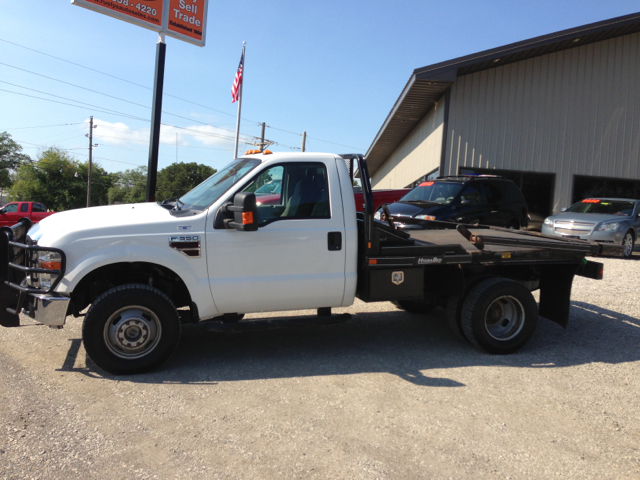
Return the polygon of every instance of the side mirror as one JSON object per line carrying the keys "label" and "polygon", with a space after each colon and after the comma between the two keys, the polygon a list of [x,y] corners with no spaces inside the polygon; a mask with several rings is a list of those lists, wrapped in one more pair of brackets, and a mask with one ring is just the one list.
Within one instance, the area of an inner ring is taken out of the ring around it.
{"label": "side mirror", "polygon": [[233,205],[229,205],[225,208],[227,212],[233,212],[234,216],[233,220],[229,219],[224,221],[226,228],[234,228],[238,231],[257,231],[258,229],[257,206],[255,193],[249,192],[243,192],[235,195]]}
{"label": "side mirror", "polygon": [[473,204],[472,203],[471,200],[470,200],[466,199],[468,200],[462,200],[457,206],[456,204],[456,209],[459,209],[465,206],[469,206]]}

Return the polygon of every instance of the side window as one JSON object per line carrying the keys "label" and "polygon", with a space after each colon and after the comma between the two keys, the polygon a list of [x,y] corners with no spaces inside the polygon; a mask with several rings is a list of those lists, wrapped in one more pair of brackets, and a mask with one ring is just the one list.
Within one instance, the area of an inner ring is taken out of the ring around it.
{"label": "side window", "polygon": [[38,212],[43,213],[41,212],[46,212],[46,207],[45,209],[44,205],[34,203],[33,206],[32,211],[34,212]]}
{"label": "side window", "polygon": [[461,195],[461,202],[467,200],[471,202],[470,205],[476,206],[481,204],[481,200],[480,193],[475,187],[471,186],[466,186]]}
{"label": "side window", "polygon": [[23,203],[21,204],[20,205],[20,211],[21,213],[26,212],[28,212],[29,203]]}
{"label": "side window", "polygon": [[4,212],[7,213],[13,213],[17,212],[18,206],[18,204],[16,203],[12,203],[7,205],[4,207]]}
{"label": "side window", "polygon": [[502,193],[499,187],[490,183],[484,183],[483,185],[488,204],[493,208],[500,208],[503,197]]}
{"label": "side window", "polygon": [[511,203],[518,204],[526,203],[524,199],[523,195],[517,185],[513,184],[507,181],[504,186],[508,194],[509,200]]}
{"label": "side window", "polygon": [[276,220],[291,219],[330,218],[330,207],[329,202],[327,173],[325,165],[321,163],[289,163],[281,165],[274,166],[262,172],[249,183],[242,191],[256,193],[259,226]]}

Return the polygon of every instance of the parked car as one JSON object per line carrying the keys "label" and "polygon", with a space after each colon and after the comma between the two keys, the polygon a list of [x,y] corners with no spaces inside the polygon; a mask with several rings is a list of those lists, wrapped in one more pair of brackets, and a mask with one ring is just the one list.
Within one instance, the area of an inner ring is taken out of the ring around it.
{"label": "parked car", "polygon": [[256,196],[279,194],[281,191],[281,180],[273,180],[258,188],[255,192]]}
{"label": "parked car", "polygon": [[546,218],[541,229],[543,234],[574,238],[604,243],[622,244],[625,258],[631,257],[635,242],[640,232],[640,200],[619,198],[586,198],[566,209],[562,209],[562,213]]}
{"label": "parked car", "polygon": [[43,204],[35,202],[10,202],[0,209],[0,227],[9,227],[15,225],[21,218],[29,218],[33,224],[37,223],[44,218],[53,214],[55,212],[48,212],[46,207]]}
{"label": "parked car", "polygon": [[[526,202],[522,194],[514,182],[497,176],[476,175],[470,176],[439,177],[438,179],[423,182],[404,196],[396,203],[387,206],[392,217],[412,217],[416,219],[450,221],[459,223],[489,225],[517,229],[528,226],[528,214]],[[399,220],[395,222],[397,227],[408,230],[413,229],[424,229],[423,225],[407,224]],[[385,220],[384,212],[377,210],[375,218],[379,220]]]}

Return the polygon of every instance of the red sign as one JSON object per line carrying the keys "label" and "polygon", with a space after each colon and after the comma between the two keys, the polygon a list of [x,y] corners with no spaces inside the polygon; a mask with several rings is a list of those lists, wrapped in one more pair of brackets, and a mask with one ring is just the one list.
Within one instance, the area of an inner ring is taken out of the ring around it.
{"label": "red sign", "polygon": [[166,34],[204,47],[205,22],[207,9],[207,2],[204,0],[169,0],[168,21],[166,29]]}
{"label": "red sign", "polygon": [[170,36],[201,46],[205,45],[206,24],[208,0],[71,0],[72,4],[96,11],[155,31],[162,32]]}
{"label": "red sign", "polygon": [[164,6],[165,0],[72,0],[72,4],[84,7],[137,25],[157,31],[161,31]]}

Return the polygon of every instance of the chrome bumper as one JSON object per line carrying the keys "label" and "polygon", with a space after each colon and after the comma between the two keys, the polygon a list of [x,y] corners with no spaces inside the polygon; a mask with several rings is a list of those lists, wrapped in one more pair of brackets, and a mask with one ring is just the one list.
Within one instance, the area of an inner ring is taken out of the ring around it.
{"label": "chrome bumper", "polygon": [[22,309],[22,312],[39,323],[51,326],[63,326],[65,323],[66,315],[70,297],[51,295],[53,294],[30,294],[32,301],[27,303],[26,307]]}

